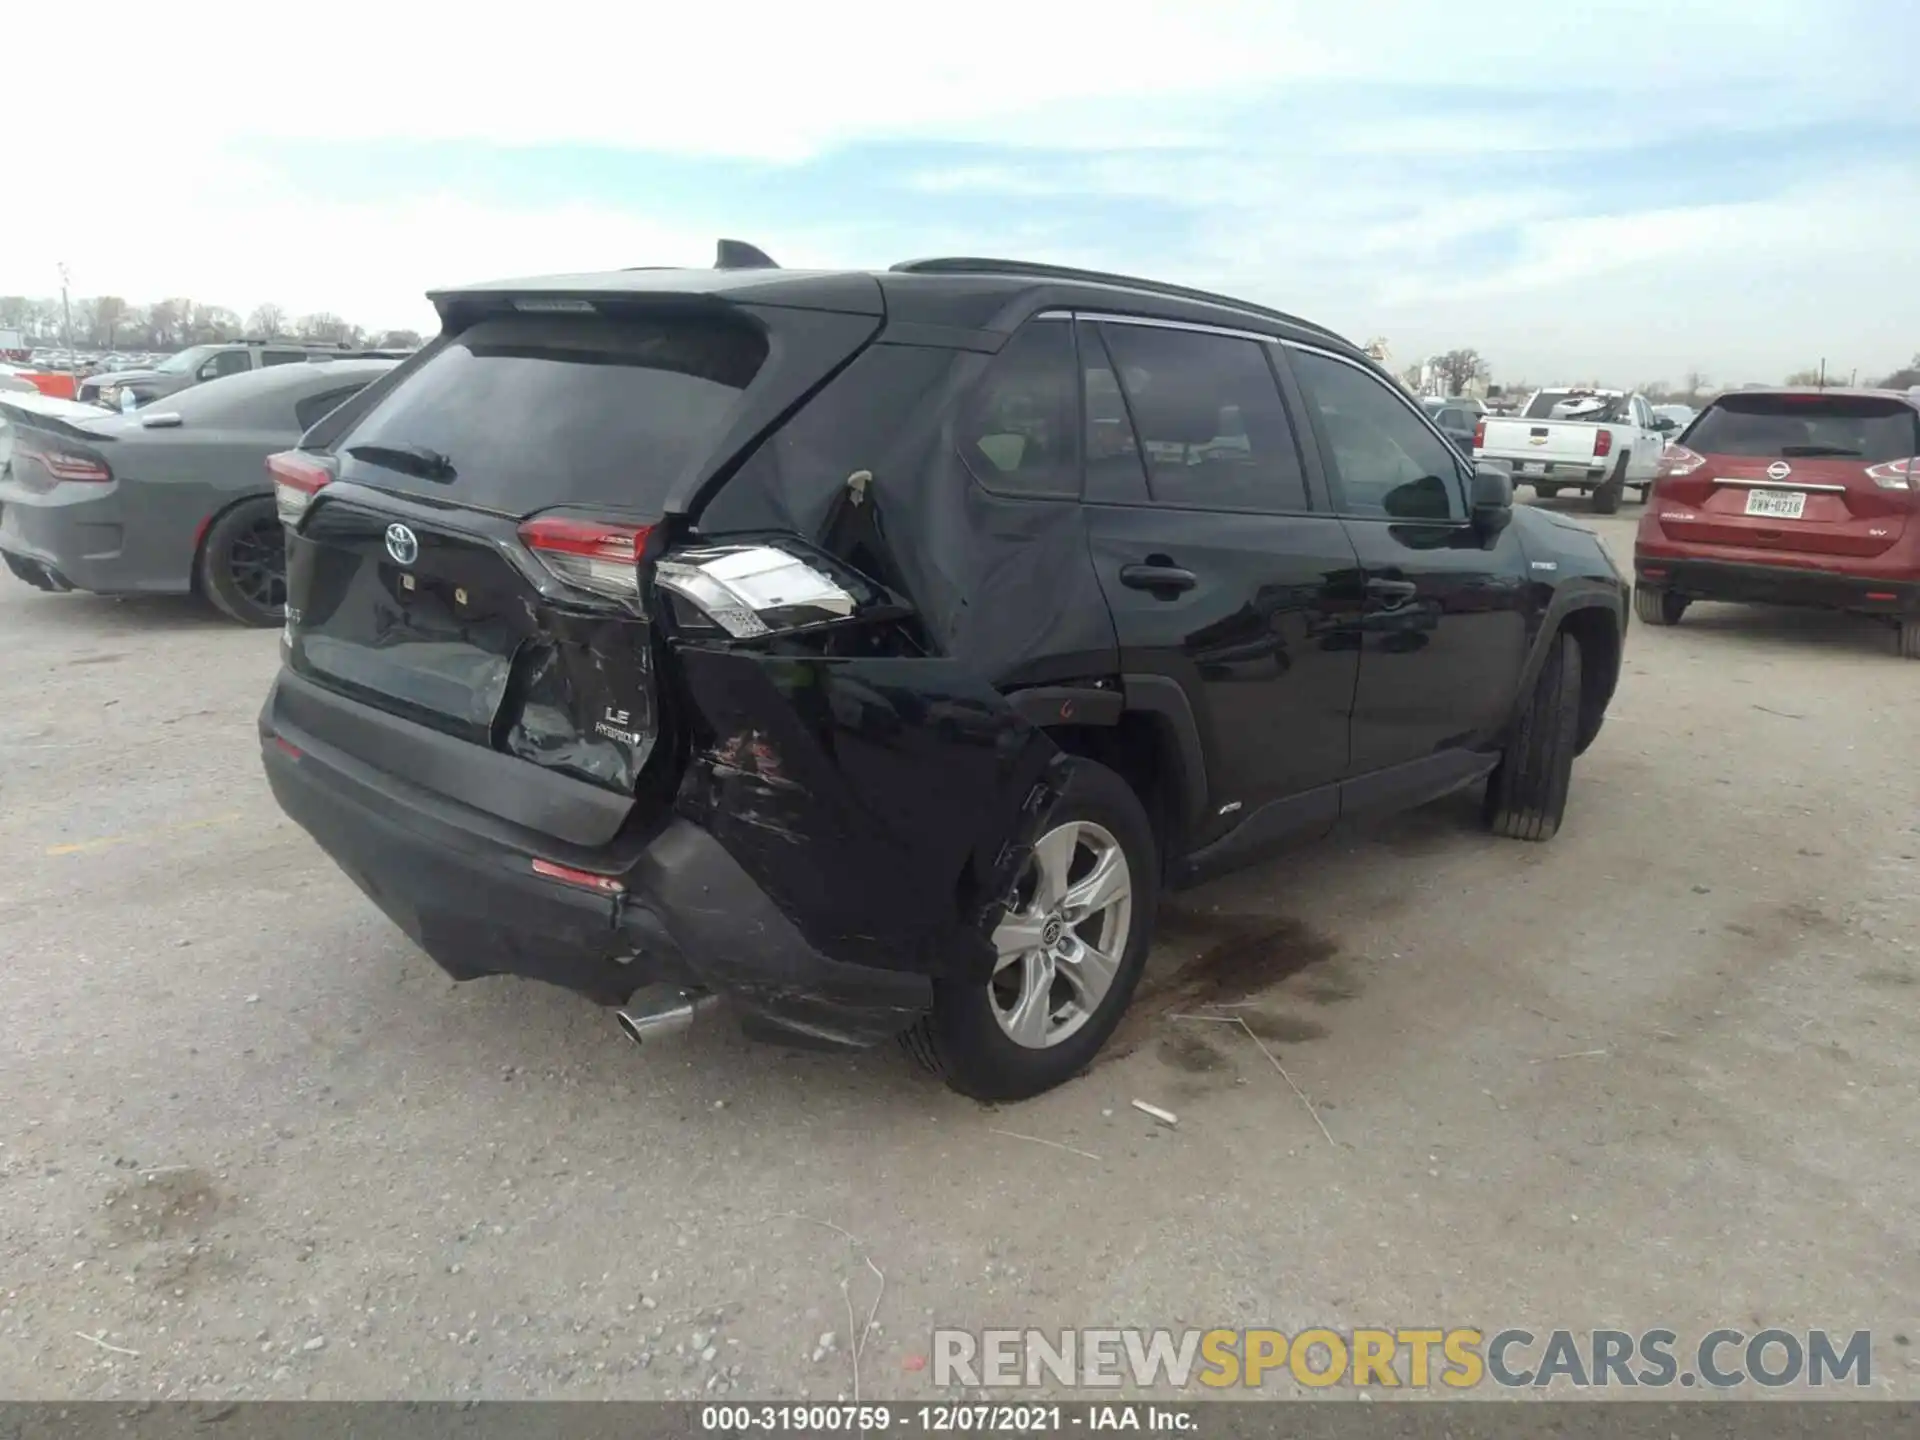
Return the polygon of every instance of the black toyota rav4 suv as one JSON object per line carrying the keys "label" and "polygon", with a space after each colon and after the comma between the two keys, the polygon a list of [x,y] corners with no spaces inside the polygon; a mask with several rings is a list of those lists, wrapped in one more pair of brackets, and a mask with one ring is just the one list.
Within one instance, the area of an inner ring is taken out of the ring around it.
{"label": "black toyota rav4 suv", "polygon": [[1592,532],[1513,502],[1505,472],[1477,472],[1363,352],[1315,324],[1223,297],[1129,278],[998,260],[933,259],[878,273],[793,272],[729,241],[713,271],[646,269],[482,285],[435,293],[443,334],[270,462],[289,542],[285,660],[260,719],[265,767],[279,802],[398,926],[455,978],[510,973],[552,981],[618,1008],[632,1034],[719,997],[763,1038],[857,1047],[897,1036],[960,1091],[993,1100],[1037,1094],[1086,1066],[1126,1008],[1145,963],[1159,896],[1336,826],[1486,781],[1486,819],[1501,834],[1544,841],[1561,822],[1573,761],[1598,732],[1620,669],[1627,592]]}

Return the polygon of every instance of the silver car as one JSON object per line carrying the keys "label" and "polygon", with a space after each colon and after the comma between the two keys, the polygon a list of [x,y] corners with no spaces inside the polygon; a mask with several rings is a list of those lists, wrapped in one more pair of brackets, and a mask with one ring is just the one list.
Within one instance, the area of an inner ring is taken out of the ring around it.
{"label": "silver car", "polygon": [[109,594],[196,593],[239,623],[265,627],[283,622],[286,591],[283,536],[264,460],[291,446],[318,420],[394,367],[394,360],[342,359],[272,367],[205,383],[131,414],[113,414],[82,405],[48,406],[0,393],[0,555],[14,576],[43,590]]}

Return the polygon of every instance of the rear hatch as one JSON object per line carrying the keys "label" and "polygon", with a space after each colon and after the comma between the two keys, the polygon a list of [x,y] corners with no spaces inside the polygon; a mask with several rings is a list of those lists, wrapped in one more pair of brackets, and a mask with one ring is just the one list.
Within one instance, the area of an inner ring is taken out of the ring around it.
{"label": "rear hatch", "polygon": [[1723,396],[1704,411],[1662,457],[1656,496],[1656,521],[1667,538],[1692,544],[1773,551],[1807,557],[1872,558],[1896,545],[1913,518],[1920,465],[1920,412],[1897,397],[1827,392],[1754,392]]}
{"label": "rear hatch", "polygon": [[[303,681],[475,747],[471,765],[449,764],[443,744],[428,775],[414,761],[429,752],[398,731],[344,722],[328,739],[367,762],[491,812],[589,846],[609,840],[631,807],[565,799],[582,784],[631,799],[662,730],[652,632],[637,566],[651,527],[681,508],[750,438],[843,363],[877,328],[878,316],[758,307],[676,297],[587,301],[521,297],[449,317],[451,333],[320,453],[275,457],[276,490],[290,528],[286,666]],[[530,799],[525,777],[499,784],[503,755],[549,773],[547,797]],[[387,753],[365,754],[371,736],[386,735]]]}

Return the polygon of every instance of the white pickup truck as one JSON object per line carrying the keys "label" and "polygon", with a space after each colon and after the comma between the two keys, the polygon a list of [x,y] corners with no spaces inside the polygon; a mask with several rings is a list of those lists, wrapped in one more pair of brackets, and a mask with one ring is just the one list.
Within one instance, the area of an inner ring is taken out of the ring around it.
{"label": "white pickup truck", "polygon": [[1569,488],[1589,492],[1594,511],[1605,514],[1616,512],[1625,488],[1635,488],[1644,502],[1673,424],[1656,417],[1643,394],[1575,387],[1536,390],[1517,417],[1486,417],[1475,439],[1474,458],[1510,465],[1516,484],[1530,484],[1538,496],[1550,498]]}

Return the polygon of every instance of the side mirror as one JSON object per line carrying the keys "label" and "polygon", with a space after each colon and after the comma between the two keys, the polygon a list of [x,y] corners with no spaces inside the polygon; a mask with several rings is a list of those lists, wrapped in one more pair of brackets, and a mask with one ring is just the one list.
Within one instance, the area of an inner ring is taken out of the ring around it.
{"label": "side mirror", "polygon": [[1476,528],[1486,535],[1496,534],[1510,524],[1513,507],[1513,484],[1511,472],[1502,467],[1483,464],[1475,467],[1471,484],[1471,519]]}
{"label": "side mirror", "polygon": [[1664,434],[1670,433],[1677,428],[1676,422],[1671,417],[1663,416],[1656,416],[1653,425],[1656,430]]}

